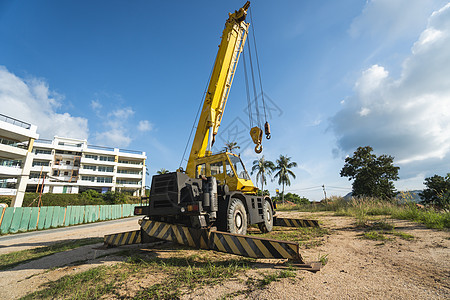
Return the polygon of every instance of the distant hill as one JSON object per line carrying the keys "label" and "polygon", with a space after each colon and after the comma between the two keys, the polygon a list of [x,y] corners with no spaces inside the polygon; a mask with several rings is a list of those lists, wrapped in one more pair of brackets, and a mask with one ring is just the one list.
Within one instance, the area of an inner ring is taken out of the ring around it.
{"label": "distant hill", "polygon": [[[402,196],[402,192],[405,194],[408,194],[407,200],[417,203],[421,203],[421,199],[419,195],[422,191],[423,190],[411,190],[413,191],[399,191],[399,193],[396,198],[400,200]],[[346,200],[351,200],[352,196],[352,192],[351,192],[342,197]]]}

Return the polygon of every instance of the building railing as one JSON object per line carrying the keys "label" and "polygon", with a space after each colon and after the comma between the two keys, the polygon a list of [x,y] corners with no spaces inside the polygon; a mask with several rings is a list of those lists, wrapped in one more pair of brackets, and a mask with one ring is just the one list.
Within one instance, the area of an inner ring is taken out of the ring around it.
{"label": "building railing", "polygon": [[132,154],[136,154],[143,155],[143,151],[131,150],[123,149],[119,149],[119,152]]}
{"label": "building railing", "polygon": [[37,143],[48,144],[52,144],[53,141],[52,140],[44,139],[38,139],[34,141]]}
{"label": "building railing", "polygon": [[18,148],[24,149],[28,149],[28,142],[18,142],[3,138],[0,138],[0,143],[6,145]]}
{"label": "building railing", "polygon": [[11,117],[5,116],[7,115],[0,114],[0,120],[26,129],[30,129],[31,128],[31,124],[21,121]]}
{"label": "building railing", "polygon": [[22,162],[17,160],[0,159],[0,166],[11,167],[17,168],[21,168],[22,164]]}
{"label": "building railing", "polygon": [[114,151],[114,148],[110,147],[100,146],[93,145],[89,145],[88,144],[87,149],[94,149],[101,150],[110,151]]}

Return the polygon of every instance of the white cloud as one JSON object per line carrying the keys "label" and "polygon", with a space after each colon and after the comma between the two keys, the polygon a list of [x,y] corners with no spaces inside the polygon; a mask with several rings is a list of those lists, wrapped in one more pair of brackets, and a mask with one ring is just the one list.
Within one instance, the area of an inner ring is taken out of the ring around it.
{"label": "white cloud", "polygon": [[147,120],[141,120],[138,125],[138,130],[143,132],[147,131],[151,131],[153,129],[153,125]]}
{"label": "white cloud", "polygon": [[135,113],[131,107],[125,107],[127,108],[123,108],[117,109],[110,113],[109,116],[112,117],[119,119],[126,119],[133,115]]}
{"label": "white cloud", "polygon": [[119,127],[114,127],[109,129],[109,130],[99,133],[95,133],[95,139],[98,144],[102,145],[106,145],[112,147],[126,147],[130,144],[132,140],[128,133],[125,129],[118,126]]}
{"label": "white cloud", "polygon": [[133,130],[130,129],[129,118],[135,114],[134,110],[130,107],[123,108],[117,108],[112,111],[107,113],[103,123],[105,128],[104,131],[95,133],[95,139],[96,143],[112,147],[127,147],[133,141],[132,134]]}
{"label": "white cloud", "polygon": [[92,100],[90,106],[91,104],[91,108],[94,110],[98,110],[102,108],[102,103],[101,105],[100,101],[96,100]]}
{"label": "white cloud", "polygon": [[398,38],[410,37],[423,28],[425,24],[420,20],[425,20],[436,7],[441,7],[445,1],[441,0],[433,1],[411,0],[369,0],[367,3],[361,15],[354,19],[349,30],[350,35],[356,38],[362,35],[367,35],[371,38],[379,38],[385,41],[394,40]]}
{"label": "white cloud", "polygon": [[412,47],[409,57],[403,62],[401,75],[397,78],[393,78],[382,66],[375,65],[364,71],[355,85],[355,94],[347,99],[340,110],[331,120],[331,125],[338,139],[338,147],[346,153],[352,152],[358,146],[370,145],[379,153],[389,154],[396,157],[396,162],[406,165],[410,165],[415,162],[416,167],[427,168],[426,161],[445,160],[440,163],[450,164],[450,19],[450,3],[432,14],[428,21],[428,25]]}
{"label": "white cloud", "polygon": [[63,96],[51,91],[47,83],[41,79],[33,78],[25,80],[8,71],[5,66],[0,66],[0,113],[37,125],[39,134],[41,138],[53,138],[54,135],[84,139],[88,139],[88,123],[87,119],[79,117],[75,117],[66,112],[57,112],[62,106],[63,100]]}

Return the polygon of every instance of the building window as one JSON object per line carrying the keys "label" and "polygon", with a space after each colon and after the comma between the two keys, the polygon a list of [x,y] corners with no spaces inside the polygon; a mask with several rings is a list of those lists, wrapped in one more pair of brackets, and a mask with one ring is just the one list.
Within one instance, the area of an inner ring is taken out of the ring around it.
{"label": "building window", "polygon": [[109,161],[113,162],[114,161],[114,157],[110,156],[100,156],[99,159],[100,157],[100,161]]}
{"label": "building window", "polygon": [[70,161],[66,161],[66,165],[70,165],[71,162]]}
{"label": "building window", "polygon": [[86,169],[96,171],[96,166],[90,165],[83,165],[83,169]]}
{"label": "building window", "polygon": [[99,166],[98,169],[99,172],[113,172],[113,167]]}
{"label": "building window", "polygon": [[33,161],[32,166],[49,166],[49,162],[47,161]]}
{"label": "building window", "polygon": [[112,177],[97,177],[97,182],[102,183],[112,183]]}
{"label": "building window", "polygon": [[59,176],[59,170],[53,170],[53,176]]}
{"label": "building window", "polygon": [[97,155],[93,155],[87,154],[86,153],[85,158],[96,160],[98,159],[98,156]]}
{"label": "building window", "polygon": [[64,172],[64,175],[67,176],[69,175],[69,172],[65,171],[67,172]]}
{"label": "building window", "polygon": [[95,177],[93,176],[82,176],[82,181],[86,181],[95,182]]}
{"label": "building window", "polygon": [[130,174],[137,175],[141,175],[141,172],[137,171],[127,170],[118,170],[117,173],[124,174]]}
{"label": "building window", "polygon": [[37,149],[35,150],[35,154],[50,154],[52,153],[51,150]]}
{"label": "building window", "polygon": [[132,161],[124,160],[120,160],[117,162],[124,164],[129,164],[138,165],[142,165],[142,162],[138,161]]}

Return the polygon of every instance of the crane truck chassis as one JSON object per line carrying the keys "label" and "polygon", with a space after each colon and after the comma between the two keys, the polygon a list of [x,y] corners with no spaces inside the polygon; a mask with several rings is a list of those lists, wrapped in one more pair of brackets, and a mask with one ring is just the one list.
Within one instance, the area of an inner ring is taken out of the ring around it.
{"label": "crane truck chassis", "polygon": [[[243,7],[229,15],[223,31],[221,41],[199,119],[185,173],[180,170],[175,172],[153,176],[148,204],[135,207],[134,214],[145,216],[140,221],[140,230],[104,236],[105,245],[116,246],[153,241],[155,239],[171,241],[196,248],[213,250],[256,258],[287,258],[298,265],[312,271],[318,271],[318,264],[305,265],[299,251],[299,243],[267,239],[246,235],[248,225],[257,224],[261,232],[270,232],[274,226],[318,226],[317,221],[279,218],[275,215],[275,206],[269,196],[258,196],[258,188],[254,186],[239,156],[232,153],[224,152],[213,155],[211,150],[221,121],[238,61],[246,40],[249,24],[245,20],[250,3],[248,0]],[[250,129],[250,133],[257,153],[261,152],[262,129],[257,126]],[[266,131],[267,139],[270,135],[270,130]]]}

